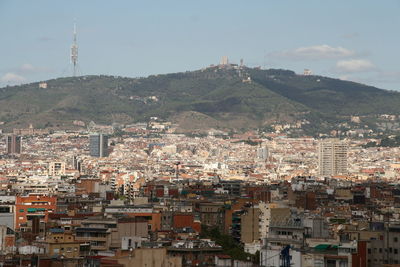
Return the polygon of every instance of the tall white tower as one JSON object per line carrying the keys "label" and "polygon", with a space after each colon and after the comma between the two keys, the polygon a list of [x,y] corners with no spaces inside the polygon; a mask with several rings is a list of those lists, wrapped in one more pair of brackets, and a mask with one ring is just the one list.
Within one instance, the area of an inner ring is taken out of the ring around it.
{"label": "tall white tower", "polygon": [[76,23],[74,23],[73,39],[73,43],[71,46],[71,62],[73,65],[73,75],[75,78],[76,74],[78,59],[78,51],[77,38]]}
{"label": "tall white tower", "polygon": [[344,142],[337,139],[328,139],[319,142],[318,149],[319,170],[319,174],[322,176],[345,175],[348,173],[347,168],[347,157],[348,145]]}

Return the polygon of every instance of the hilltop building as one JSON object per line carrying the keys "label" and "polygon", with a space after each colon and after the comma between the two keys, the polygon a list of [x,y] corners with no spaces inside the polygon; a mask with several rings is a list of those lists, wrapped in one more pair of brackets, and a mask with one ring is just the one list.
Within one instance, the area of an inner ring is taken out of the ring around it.
{"label": "hilltop building", "polygon": [[20,135],[24,136],[31,135],[41,135],[48,134],[49,132],[48,130],[44,129],[35,129],[33,126],[33,124],[30,124],[28,128],[14,129],[13,130],[13,134],[16,135]]}
{"label": "hilltop building", "polygon": [[224,56],[221,58],[220,65],[228,65],[229,63],[228,57],[226,56]]}
{"label": "hilltop building", "polygon": [[312,75],[312,71],[309,69],[304,69],[303,75],[308,76]]}

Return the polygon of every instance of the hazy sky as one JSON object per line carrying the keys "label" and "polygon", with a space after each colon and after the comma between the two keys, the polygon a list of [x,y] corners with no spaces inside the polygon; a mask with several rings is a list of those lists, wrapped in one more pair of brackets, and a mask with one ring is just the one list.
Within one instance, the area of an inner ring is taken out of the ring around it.
{"label": "hazy sky", "polygon": [[32,1],[0,0],[0,30],[1,34],[0,53],[0,86],[30,82],[71,75],[70,52],[74,19],[78,22],[79,75],[104,74],[134,77],[198,69],[220,61],[221,56],[227,55],[229,60],[238,63],[242,57],[246,65],[290,69],[300,73],[307,67],[315,74],[357,81],[387,89],[400,90],[400,0],[367,0],[351,1],[347,0],[325,1],[254,0],[240,1],[210,0],[192,1],[188,0],[132,1],[114,0],[104,1],[94,0],[74,1],[38,0]]}

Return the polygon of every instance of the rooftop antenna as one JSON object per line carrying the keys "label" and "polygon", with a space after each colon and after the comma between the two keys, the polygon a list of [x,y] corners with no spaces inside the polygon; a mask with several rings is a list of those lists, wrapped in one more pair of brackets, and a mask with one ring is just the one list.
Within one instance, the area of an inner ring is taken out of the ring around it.
{"label": "rooftop antenna", "polygon": [[71,47],[71,62],[73,65],[73,75],[75,78],[76,74],[78,58],[78,50],[77,39],[76,22],[74,22],[73,40],[73,43]]}

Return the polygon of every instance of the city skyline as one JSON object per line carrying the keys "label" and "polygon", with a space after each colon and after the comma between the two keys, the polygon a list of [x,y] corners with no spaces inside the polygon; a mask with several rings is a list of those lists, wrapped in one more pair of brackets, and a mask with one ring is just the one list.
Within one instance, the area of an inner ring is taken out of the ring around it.
{"label": "city skyline", "polygon": [[400,56],[397,52],[400,42],[397,27],[400,21],[400,0],[389,0],[379,4],[373,0],[335,1],[240,1],[103,1],[4,0],[0,2],[0,28],[4,40],[1,44],[0,81],[0,266],[57,267],[61,266],[244,267],[399,267],[400,263]]}
{"label": "city skyline", "polygon": [[311,69],[314,74],[360,82],[385,89],[400,90],[400,70],[397,65],[400,56],[396,52],[400,39],[395,33],[400,19],[397,14],[400,9],[400,1],[388,1],[383,5],[370,1],[323,3],[312,1],[299,3],[292,1],[281,3],[269,1],[257,1],[250,3],[233,3],[226,1],[194,3],[175,1],[166,3],[160,2],[145,3],[122,1],[116,5],[107,1],[55,3],[48,1],[3,1],[0,5],[1,28],[6,41],[1,44],[2,51],[10,51],[3,55],[0,65],[0,87],[73,75],[70,60],[70,50],[73,40],[73,25],[76,18],[79,50],[78,75],[96,75],[101,74],[134,77],[199,69],[212,64],[217,64],[222,56],[227,56],[231,62],[239,63],[242,57],[245,65],[252,67],[279,68],[290,69],[302,74],[304,69]]}

